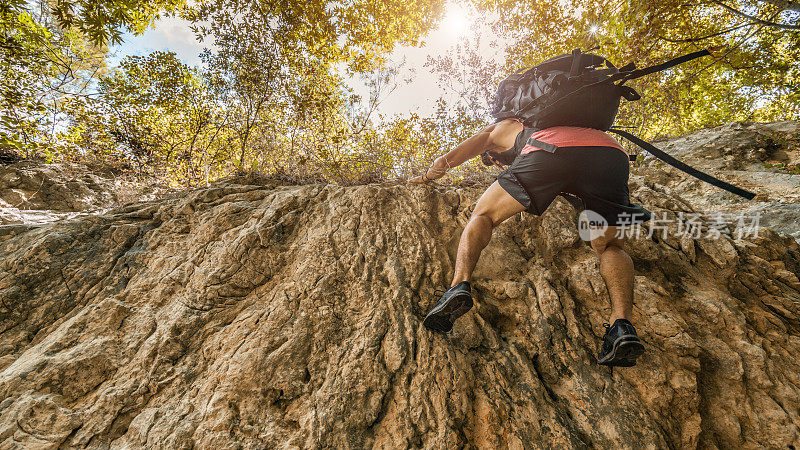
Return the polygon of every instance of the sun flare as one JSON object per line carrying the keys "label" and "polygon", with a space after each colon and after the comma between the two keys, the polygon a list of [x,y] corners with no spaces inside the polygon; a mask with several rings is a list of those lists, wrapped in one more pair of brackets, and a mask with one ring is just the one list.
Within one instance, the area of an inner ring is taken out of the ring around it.
{"label": "sun flare", "polygon": [[452,5],[447,12],[441,24],[442,29],[455,36],[463,35],[469,28],[471,21],[467,11],[456,5]]}

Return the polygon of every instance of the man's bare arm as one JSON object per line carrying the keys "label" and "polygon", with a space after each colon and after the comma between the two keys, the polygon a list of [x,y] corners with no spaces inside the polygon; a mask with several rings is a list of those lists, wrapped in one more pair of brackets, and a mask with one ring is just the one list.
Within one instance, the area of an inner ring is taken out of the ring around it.
{"label": "man's bare arm", "polygon": [[436,159],[432,165],[423,176],[414,178],[410,182],[423,182],[440,178],[450,169],[455,167],[474,157],[479,155],[488,150],[492,151],[501,152],[511,148],[517,135],[523,128],[521,123],[511,120],[507,120],[492,125],[461,143],[448,153]]}

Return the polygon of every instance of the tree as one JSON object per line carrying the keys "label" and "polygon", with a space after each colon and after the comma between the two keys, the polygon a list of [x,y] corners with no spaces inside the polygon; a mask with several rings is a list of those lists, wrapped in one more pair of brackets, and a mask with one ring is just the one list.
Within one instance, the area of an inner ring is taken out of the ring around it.
{"label": "tree", "polygon": [[0,144],[29,156],[41,155],[52,150],[54,132],[59,116],[63,114],[61,104],[64,98],[87,95],[91,92],[94,76],[105,68],[106,42],[120,42],[122,30],[141,32],[163,11],[172,11],[181,4],[177,1],[169,0],[132,1],[126,0],[99,1],[43,0],[6,0],[0,4],[0,92]]}
{"label": "tree", "polygon": [[265,132],[272,141],[280,139],[276,132],[280,129],[292,136],[304,135],[315,142],[315,149],[323,158],[339,164],[331,152],[341,145],[348,120],[343,106],[348,100],[342,82],[340,68],[344,67],[349,75],[375,70],[383,64],[383,56],[398,42],[413,42],[441,16],[443,1],[388,1],[364,0],[340,2],[308,1],[270,2],[259,0],[244,1],[219,1],[199,3],[186,13],[200,35],[213,41],[215,49],[202,55],[208,67],[210,84],[217,97],[235,117],[228,125],[237,137],[238,157],[235,163],[240,171],[248,166],[248,152],[255,152],[251,144],[254,134]]}
{"label": "tree", "polygon": [[225,115],[211,97],[208,87],[198,69],[190,67],[178,60],[174,52],[155,52],[145,57],[129,56],[122,60],[120,67],[100,78],[96,98],[76,101],[71,105],[72,121],[70,140],[86,153],[82,157],[109,158],[129,161],[137,171],[148,171],[188,185],[207,177],[223,159],[208,152],[216,148],[215,141],[220,140]]}

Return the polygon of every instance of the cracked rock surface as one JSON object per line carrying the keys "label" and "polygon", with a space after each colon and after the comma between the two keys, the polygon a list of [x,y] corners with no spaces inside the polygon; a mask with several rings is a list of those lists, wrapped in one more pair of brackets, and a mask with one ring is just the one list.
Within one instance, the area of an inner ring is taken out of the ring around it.
{"label": "cracked rock surface", "polygon": [[89,214],[103,212],[112,207],[135,200],[145,200],[162,196],[171,190],[157,183],[138,182],[131,176],[115,176],[115,171],[107,168],[100,170],[94,166],[78,164],[47,164],[35,161],[21,161],[8,164],[0,163],[0,225],[9,224],[32,224],[59,221]]}
{"label": "cracked rock surface", "polygon": [[659,189],[679,194],[693,205],[694,209],[709,214],[719,213],[731,216],[760,217],[760,223],[770,227],[779,232],[789,234],[800,242],[800,121],[783,121],[768,123],[736,122],[687,134],[683,136],[655,141],[655,146],[700,170],[758,194],[754,200],[747,200],[712,186],[667,165],[643,151],[638,151],[645,155],[644,163],[635,166],[631,172],[644,176],[649,183],[657,184]]}
{"label": "cracked rock surface", "polygon": [[[611,307],[593,252],[577,235],[573,208],[560,200],[541,218],[521,214],[500,225],[478,264],[472,285],[476,306],[457,322],[450,335],[433,334],[420,325],[425,312],[437,301],[432,292],[450,281],[458,238],[481,191],[403,184],[278,186],[227,183],[193,191],[184,196],[131,204],[102,214],[53,223],[0,225],[0,447],[5,448],[490,448],[783,448],[800,446],[800,246],[793,238],[767,230],[742,240],[638,237],[627,245],[636,265],[636,306],[633,320],[647,348],[636,367],[610,370],[593,362]],[[691,208],[680,198],[661,192],[639,177],[631,183],[633,201],[674,216]]]}

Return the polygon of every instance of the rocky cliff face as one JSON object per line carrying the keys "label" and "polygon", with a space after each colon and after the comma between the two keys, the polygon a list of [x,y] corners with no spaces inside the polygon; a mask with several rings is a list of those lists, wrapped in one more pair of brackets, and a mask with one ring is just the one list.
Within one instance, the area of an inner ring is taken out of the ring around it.
{"label": "rocky cliff face", "polygon": [[33,161],[13,161],[6,165],[0,152],[0,225],[7,224],[42,223],[74,218],[105,211],[115,206],[136,200],[150,199],[162,196],[170,191],[169,187],[154,183],[141,183],[129,176],[118,176],[111,170],[82,165],[58,164],[45,164]]}
{"label": "rocky cliff face", "polygon": [[649,181],[659,185],[659,189],[679,194],[693,205],[694,210],[710,213],[760,215],[761,223],[783,233],[788,233],[800,241],[800,121],[784,121],[771,123],[756,123],[736,122],[674,138],[657,141],[655,145],[691,165],[758,194],[753,201],[746,200],[709,185],[669,166],[646,154],[645,162],[634,169],[634,173],[642,175]]}
{"label": "rocky cliff face", "polygon": [[[451,276],[457,240],[481,191],[386,184],[354,187],[261,185],[230,182],[171,198],[139,203],[71,221],[0,226],[0,448],[21,448],[335,448],[797,448],[800,444],[800,247],[794,239],[763,229],[758,238],[634,238],[629,247],[637,268],[635,322],[647,349],[635,368],[610,370],[593,363],[610,307],[594,254],[577,236],[572,207],[559,201],[541,218],[519,215],[500,226],[480,261],[474,279],[475,308],[458,321],[451,335],[431,334],[420,321],[435,301],[432,289],[445,287]],[[633,180],[632,193],[637,202],[674,217],[691,206],[640,177]]]}

